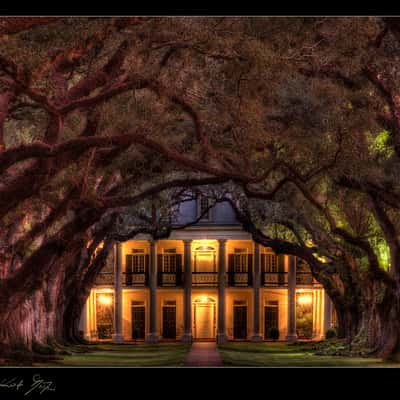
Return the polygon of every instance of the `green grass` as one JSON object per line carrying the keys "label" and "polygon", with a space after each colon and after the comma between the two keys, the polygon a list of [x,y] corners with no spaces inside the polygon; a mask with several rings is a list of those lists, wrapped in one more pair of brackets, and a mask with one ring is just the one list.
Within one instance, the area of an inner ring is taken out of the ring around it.
{"label": "green grass", "polygon": [[[275,343],[254,343],[244,342],[228,343],[217,346],[225,366],[268,367],[400,367],[400,363],[388,363],[376,358],[356,356],[317,355],[316,352],[326,349],[339,348],[341,343],[333,342],[309,343],[300,343],[293,345],[279,342]],[[121,344],[97,343],[68,347],[69,355],[57,356],[57,359],[41,363],[35,363],[34,366],[100,367],[152,367],[183,366],[191,345],[176,342],[176,343],[142,344]]]}
{"label": "green grass", "polygon": [[124,344],[120,345],[116,344],[95,344],[84,346],[75,346],[70,349],[71,355],[60,356],[60,359],[45,363],[37,363],[33,366],[60,366],[83,367],[147,367],[170,366],[182,366],[190,349],[190,345],[179,343],[162,343],[158,344]]}
{"label": "green grass", "polygon": [[380,359],[367,357],[351,357],[324,355],[314,355],[313,344],[304,343],[306,344],[289,345],[282,343],[226,343],[228,344],[219,345],[218,348],[225,366],[269,367],[396,367],[400,367],[400,363],[390,363],[384,362]]}

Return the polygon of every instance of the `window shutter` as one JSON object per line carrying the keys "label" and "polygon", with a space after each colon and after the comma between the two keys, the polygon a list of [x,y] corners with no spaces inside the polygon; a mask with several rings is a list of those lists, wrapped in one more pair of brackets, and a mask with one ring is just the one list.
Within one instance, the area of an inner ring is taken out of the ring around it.
{"label": "window shutter", "polygon": [[176,285],[181,285],[182,281],[182,255],[180,254],[176,254]]}
{"label": "window shutter", "polygon": [[129,254],[127,254],[126,257],[126,272],[128,273],[132,273],[133,271],[133,255]]}
{"label": "window shutter", "polygon": [[149,269],[150,260],[149,259],[149,254],[146,254],[145,257],[145,284],[147,287],[148,283]]}
{"label": "window shutter", "polygon": [[228,285],[233,286],[234,284],[234,260],[235,254],[229,254],[228,257]]}
{"label": "window shutter", "polygon": [[285,284],[285,273],[284,275],[285,269],[284,260],[285,256],[283,254],[279,254],[277,258],[279,277],[279,284],[281,285]]}
{"label": "window shutter", "polygon": [[162,254],[158,254],[157,257],[157,268],[158,272],[163,272],[163,258],[162,260],[163,255]]}
{"label": "window shutter", "polygon": [[157,257],[157,267],[155,272],[157,276],[157,281],[159,286],[163,285],[162,284],[162,272],[164,271],[163,268],[163,256],[162,254],[158,254]]}
{"label": "window shutter", "polygon": [[253,262],[253,254],[248,254],[248,262],[247,266],[248,280],[248,284],[251,285],[252,281]]}
{"label": "window shutter", "polygon": [[253,254],[248,254],[248,261],[247,268],[247,272],[251,273],[253,268],[252,269],[253,265]]}
{"label": "window shutter", "polygon": [[265,253],[261,253],[261,272],[263,273],[267,272],[266,269],[266,255]]}
{"label": "window shutter", "polygon": [[234,272],[234,256],[236,255],[232,254],[229,254],[228,257],[228,271],[229,273]]}
{"label": "window shutter", "polygon": [[278,257],[278,272],[285,272],[284,259],[285,256],[283,254],[279,254]]}
{"label": "window shutter", "polygon": [[130,286],[131,284],[132,286],[132,281],[133,263],[133,255],[131,254],[127,254],[126,257],[125,271],[126,273],[126,285]]}

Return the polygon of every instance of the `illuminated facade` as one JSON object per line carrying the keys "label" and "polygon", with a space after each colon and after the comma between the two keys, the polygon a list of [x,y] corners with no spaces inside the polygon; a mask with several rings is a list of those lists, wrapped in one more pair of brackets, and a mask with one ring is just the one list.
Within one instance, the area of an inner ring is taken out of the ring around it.
{"label": "illuminated facade", "polygon": [[[272,250],[254,243],[249,234],[242,230],[228,204],[222,203],[214,206],[197,225],[173,232],[168,239],[155,242],[144,235],[115,245],[114,253],[99,276],[86,304],[81,323],[81,330],[87,340],[110,339],[116,342],[139,340],[154,342],[161,340],[215,340],[220,343],[229,340],[246,340],[259,341],[273,339],[292,341],[299,339],[323,339],[327,330],[332,326],[333,311],[331,302],[320,285],[312,278],[308,265],[292,256],[274,254]],[[205,198],[187,204],[180,211],[179,223],[193,220],[205,205]]]}

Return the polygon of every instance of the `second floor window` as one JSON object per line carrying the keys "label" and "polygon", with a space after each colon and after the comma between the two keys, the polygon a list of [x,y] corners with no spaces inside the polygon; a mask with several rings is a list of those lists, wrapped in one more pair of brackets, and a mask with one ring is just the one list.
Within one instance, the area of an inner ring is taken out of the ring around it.
{"label": "second floor window", "polygon": [[126,257],[126,272],[129,273],[144,273],[145,271],[145,255],[143,250],[139,249],[133,249],[132,252],[134,254],[127,254]]}
{"label": "second floor window", "polygon": [[270,253],[264,253],[266,254],[262,254],[261,261],[262,259],[262,268],[263,272],[270,273],[274,273],[278,272],[278,262],[276,254]]}
{"label": "second floor window", "polygon": [[246,248],[235,248],[233,253],[229,255],[228,264],[228,268],[230,272],[239,273],[247,273],[251,268],[252,259],[252,255],[248,253]]}
{"label": "second floor window", "polygon": [[248,259],[247,254],[245,251],[241,251],[241,249],[235,249],[234,260],[234,272],[238,273],[243,272],[247,272],[248,268]]}
{"label": "second floor window", "polygon": [[175,273],[176,271],[176,254],[164,254],[163,257],[163,272],[171,273]]}
{"label": "second floor window", "polygon": [[165,273],[176,273],[180,271],[181,269],[181,255],[176,253],[176,249],[175,248],[171,248],[169,249],[164,249],[162,254],[158,255],[159,268],[158,266],[160,272],[161,271]]}

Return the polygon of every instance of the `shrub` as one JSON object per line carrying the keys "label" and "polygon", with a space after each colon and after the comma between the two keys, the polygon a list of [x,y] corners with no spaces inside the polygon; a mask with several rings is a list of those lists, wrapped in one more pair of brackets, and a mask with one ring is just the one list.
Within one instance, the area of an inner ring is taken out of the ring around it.
{"label": "shrub", "polygon": [[326,331],[326,339],[332,339],[336,337],[336,333],[335,329],[331,328]]}
{"label": "shrub", "polygon": [[278,339],[279,339],[280,333],[278,328],[274,327],[273,327],[268,330],[268,337],[275,341]]}

